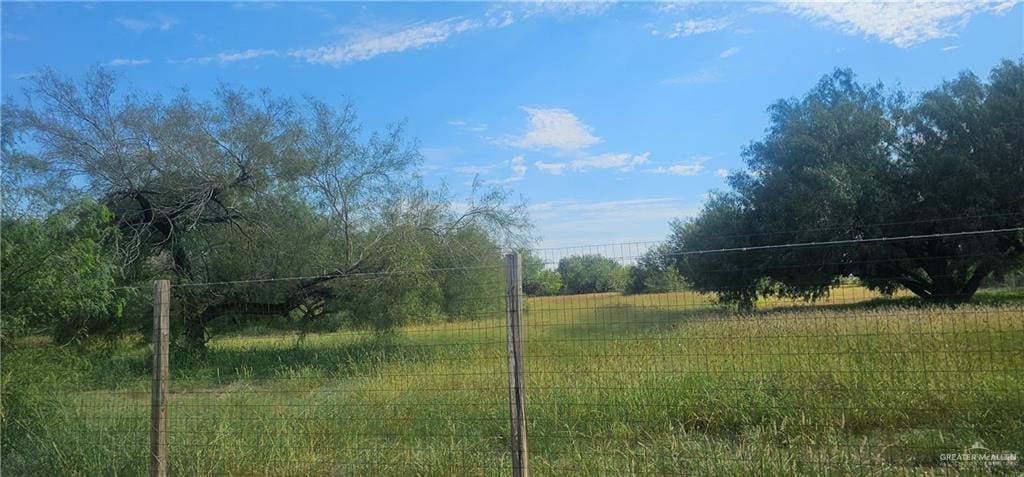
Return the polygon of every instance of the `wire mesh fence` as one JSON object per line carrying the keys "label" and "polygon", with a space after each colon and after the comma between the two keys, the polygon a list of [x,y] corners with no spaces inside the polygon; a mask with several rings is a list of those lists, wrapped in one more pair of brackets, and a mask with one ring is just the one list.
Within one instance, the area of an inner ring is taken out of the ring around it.
{"label": "wire mesh fence", "polygon": [[[2,353],[2,425],[0,466],[4,475],[144,475],[148,470],[150,453],[151,371],[151,352],[147,337],[133,336],[117,343],[131,349],[129,353],[121,354],[112,352],[112,344],[77,347],[72,344],[52,345],[48,337],[35,334],[24,339],[13,349],[5,348]],[[131,301],[130,313],[149,314],[153,303],[152,287],[123,287],[114,291]],[[33,290],[31,299],[43,301],[52,296],[52,290]]]}
{"label": "wire mesh fence", "polygon": [[[989,283],[967,303],[924,303],[904,289],[886,295],[852,278],[839,279],[813,300],[760,296],[749,309],[720,304],[723,294],[697,292],[668,267],[649,269],[650,260],[682,255],[655,242],[534,250],[523,260],[523,278],[509,284],[506,264],[331,275],[326,295],[282,314],[278,306],[316,276],[171,284],[166,430],[169,475],[508,475],[608,475],[893,475],[1019,474],[1024,428],[1024,298],[1013,282]],[[36,383],[4,398],[7,431],[18,426],[17,440],[5,443],[3,469],[13,475],[141,475],[150,470],[154,360],[149,337],[132,337],[135,346],[78,350],[26,345],[17,350],[20,366],[37,363]],[[523,439],[517,437],[514,373],[521,372]],[[520,311],[519,349],[510,345],[510,316]],[[528,448],[521,474],[515,474],[517,443]],[[525,289],[522,311],[509,305],[518,285]],[[138,289],[139,308],[153,305],[152,290]],[[199,326],[204,348],[184,347]],[[801,270],[824,266],[820,261],[793,265]],[[753,250],[729,250],[709,254],[744,254]],[[561,284],[538,283],[557,275]]]}
{"label": "wire mesh fence", "polygon": [[[532,470],[539,475],[910,475],[1021,472],[1017,460],[1024,438],[1021,368],[1024,364],[1024,305],[1014,291],[999,286],[983,290],[968,304],[923,304],[904,289],[887,296],[851,278],[838,280],[814,301],[762,296],[745,312],[718,303],[718,295],[698,293],[673,276],[652,277],[637,270],[644,259],[678,258],[690,252],[674,252],[654,242],[539,250],[544,266],[570,276],[585,258],[598,273],[579,272],[571,286],[593,293],[532,298],[525,321],[524,339]],[[648,279],[647,290],[620,293],[640,277]],[[698,252],[713,255],[757,253],[749,249]],[[792,265],[799,270],[822,267],[821,261]],[[738,273],[726,263],[710,273]]]}

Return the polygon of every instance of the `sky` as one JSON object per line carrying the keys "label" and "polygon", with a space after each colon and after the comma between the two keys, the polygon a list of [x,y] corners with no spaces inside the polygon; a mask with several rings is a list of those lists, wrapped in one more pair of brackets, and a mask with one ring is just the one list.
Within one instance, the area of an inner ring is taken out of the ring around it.
{"label": "sky", "polygon": [[861,80],[921,92],[968,69],[983,78],[999,60],[1024,56],[1024,4],[1010,0],[994,2],[795,2],[575,3],[569,2],[459,3],[0,3],[2,95],[17,98],[39,68],[47,66],[74,77],[99,64],[116,72],[130,89],[168,95],[185,87],[198,96],[208,95],[220,82],[267,89],[281,95],[354,103],[367,131],[401,121],[422,148],[424,181],[460,196],[470,194],[473,181],[506,189],[528,202],[540,248],[662,240],[668,233],[670,220],[695,216],[709,191],[726,188],[725,175],[743,168],[742,148],[763,136],[768,123],[767,107],[779,99],[799,97],[835,67],[852,68]]}

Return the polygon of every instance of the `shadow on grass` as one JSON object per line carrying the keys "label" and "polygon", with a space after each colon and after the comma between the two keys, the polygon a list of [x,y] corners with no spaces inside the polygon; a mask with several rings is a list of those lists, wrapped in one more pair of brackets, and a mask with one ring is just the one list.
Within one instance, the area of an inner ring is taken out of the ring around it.
{"label": "shadow on grass", "polygon": [[282,379],[307,379],[312,378],[335,379],[378,373],[383,369],[394,364],[417,364],[438,360],[442,353],[436,346],[417,346],[404,343],[393,337],[370,337],[356,342],[346,343],[309,345],[298,341],[294,346],[274,348],[210,349],[203,353],[185,354],[171,364],[171,376],[183,385],[226,384],[239,380],[254,381]]}
{"label": "shadow on grass", "polygon": [[[236,381],[255,381],[301,379],[336,379],[377,373],[389,366],[432,362],[442,359],[457,359],[463,351],[460,347],[409,344],[398,336],[368,336],[357,341],[319,342],[296,341],[291,345],[265,346],[257,345],[241,348],[220,348],[215,346],[202,352],[171,348],[170,374],[173,387],[186,387],[229,384]],[[39,377],[51,388],[90,390],[99,389],[141,389],[149,385],[152,367],[152,355],[148,345],[137,344],[130,349],[123,348],[114,352],[58,347],[46,344],[19,349],[4,362],[10,368]]]}
{"label": "shadow on grass", "polygon": [[[767,316],[780,313],[791,313],[797,311],[820,312],[839,312],[876,311],[882,309],[900,309],[915,310],[938,309],[951,309],[954,305],[929,302],[915,296],[904,296],[902,297],[880,297],[859,301],[843,303],[827,303],[827,298],[822,302],[815,302],[782,306],[776,306],[747,313],[751,316]],[[970,301],[956,306],[989,306],[993,307],[1008,306],[1024,306],[1024,291],[992,289],[979,291]]]}

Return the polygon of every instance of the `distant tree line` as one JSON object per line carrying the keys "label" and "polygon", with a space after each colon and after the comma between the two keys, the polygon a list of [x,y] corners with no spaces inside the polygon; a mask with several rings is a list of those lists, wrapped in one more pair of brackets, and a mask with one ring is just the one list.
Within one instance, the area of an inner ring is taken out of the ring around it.
{"label": "distant tree line", "polygon": [[554,268],[547,267],[543,260],[528,250],[522,251],[524,272],[524,294],[535,296],[564,295],[611,292],[634,293],[659,293],[679,290],[683,288],[682,280],[665,255],[666,251],[664,245],[649,250],[634,264],[625,265],[614,259],[598,254],[573,255],[561,258]]}

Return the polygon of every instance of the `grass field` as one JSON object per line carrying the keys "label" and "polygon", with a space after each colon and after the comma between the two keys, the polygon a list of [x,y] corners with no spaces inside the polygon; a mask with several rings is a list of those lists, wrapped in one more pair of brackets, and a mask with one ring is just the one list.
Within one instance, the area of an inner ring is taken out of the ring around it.
{"label": "grass field", "polygon": [[[907,299],[879,300],[861,288],[847,287],[834,292],[828,305],[804,305],[781,301],[762,303],[759,312],[743,316],[711,305],[707,297],[686,292],[631,296],[611,294],[529,299],[524,331],[531,468],[533,475],[841,475],[1020,474],[1021,463],[999,466],[942,462],[943,453],[962,453],[977,442],[992,452],[1024,452],[1024,302],[1007,295],[984,295],[978,304],[956,308],[920,308]],[[410,326],[387,338],[353,332],[314,334],[244,332],[214,340],[204,358],[172,355],[170,454],[173,475],[509,475],[507,363],[503,315],[474,321]],[[149,357],[145,346],[130,342],[86,352],[28,341],[4,357],[4,475],[144,475],[148,461]]]}

